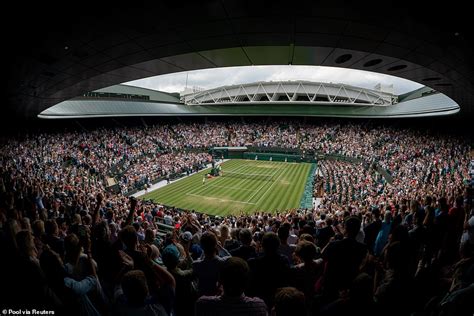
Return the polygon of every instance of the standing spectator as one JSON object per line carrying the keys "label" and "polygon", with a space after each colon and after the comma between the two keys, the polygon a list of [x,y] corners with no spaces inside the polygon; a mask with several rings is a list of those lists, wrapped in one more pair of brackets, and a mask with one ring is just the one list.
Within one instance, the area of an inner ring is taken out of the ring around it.
{"label": "standing spectator", "polygon": [[275,305],[272,309],[271,316],[283,316],[304,315],[306,314],[305,305],[305,295],[300,291],[295,288],[291,287],[283,287],[278,290],[275,296]]}
{"label": "standing spectator", "polygon": [[317,259],[317,248],[314,243],[307,241],[300,241],[297,245],[295,252],[295,255],[301,260],[300,264],[296,265],[291,268],[291,274],[290,283],[299,290],[303,292],[307,298],[312,298],[315,293],[315,283],[321,275],[323,270],[322,259]]}
{"label": "standing spectator", "polygon": [[323,251],[323,258],[325,266],[322,278],[322,287],[326,295],[331,298],[337,298],[339,290],[347,290],[350,286],[353,280],[359,273],[361,264],[367,255],[367,249],[365,245],[358,242],[355,239],[360,230],[361,222],[359,218],[351,216],[345,219],[344,224],[344,238],[341,240],[330,242]]}
{"label": "standing spectator", "polygon": [[387,315],[401,316],[406,315],[410,315],[410,311],[413,310],[413,302],[415,297],[413,290],[413,281],[408,271],[406,270],[409,259],[408,254],[402,243],[397,241],[390,244],[387,247],[383,262],[385,269],[379,269],[377,273],[384,273],[382,278],[376,274],[376,284],[378,283],[378,279],[382,279],[375,292],[375,299],[378,306]]}
{"label": "standing spectator", "polygon": [[231,257],[222,265],[219,279],[223,289],[223,294],[215,296],[203,296],[199,298],[196,304],[196,316],[235,316],[239,315],[260,316],[264,316],[268,315],[267,308],[263,300],[257,297],[253,298],[248,297],[244,294],[249,278],[249,266],[242,258]]}
{"label": "standing spectator", "polygon": [[448,255],[448,241],[449,215],[449,207],[447,203],[447,199],[444,197],[438,198],[438,207],[435,212],[435,216],[433,224],[434,236],[435,257],[443,263],[449,262]]}
{"label": "standing spectator", "polygon": [[[162,260],[167,269],[173,276],[176,282],[174,310],[176,316],[194,315],[194,305],[197,298],[197,292],[192,269],[184,270],[180,269],[178,266],[180,255],[179,251],[174,244],[170,244],[162,251]],[[187,253],[189,259],[189,250]]]}
{"label": "standing spectator", "polygon": [[252,236],[250,230],[245,228],[246,229],[241,229],[239,233],[240,240],[242,244],[241,246],[235,249],[230,251],[231,255],[234,256],[242,258],[243,260],[247,261],[251,258],[253,258],[257,256],[255,247],[251,245],[252,241]]}
{"label": "standing spectator", "polygon": [[267,232],[262,237],[263,256],[255,258],[249,259],[249,264],[251,271],[251,285],[249,294],[262,298],[270,309],[272,309],[276,290],[281,287],[288,286],[289,282],[289,263],[287,257],[279,254],[278,251],[280,243],[278,236],[272,232]]}
{"label": "standing spectator", "polygon": [[446,253],[447,259],[450,263],[455,262],[458,257],[458,251],[460,244],[461,238],[464,228],[464,224],[466,216],[466,213],[463,207],[463,196],[458,196],[455,201],[455,205],[449,209],[448,216],[448,223],[447,240]]}
{"label": "standing spectator", "polygon": [[292,244],[288,244],[288,239],[290,232],[291,224],[287,222],[283,224],[282,224],[278,230],[278,236],[280,240],[280,245],[278,251],[280,254],[286,256],[291,266],[293,263],[293,254],[295,250],[296,246],[296,245]]}
{"label": "standing spectator", "polygon": [[365,236],[364,244],[365,243],[366,244],[369,251],[372,255],[374,253],[374,249],[377,236],[382,227],[382,222],[380,218],[380,211],[378,208],[374,208],[371,213],[373,217],[373,221],[364,228]]}
{"label": "standing spectator", "polygon": [[317,234],[316,232],[317,240],[317,246],[322,249],[323,248],[327,245],[331,238],[335,236],[335,234],[334,230],[332,226],[333,222],[332,218],[326,217],[326,219],[325,220],[321,222],[321,227],[317,229]]}
{"label": "standing spectator", "polygon": [[75,297],[79,315],[101,315],[104,302],[102,290],[96,272],[97,263],[92,258],[90,250],[90,242],[84,246],[85,253],[82,252],[82,246],[79,238],[74,234],[69,234],[65,240],[65,264],[66,276],[64,279],[65,287],[69,289]]}
{"label": "standing spectator", "polygon": [[220,268],[228,257],[220,258],[222,257],[217,256],[217,238],[212,232],[206,232],[201,236],[200,243],[204,254],[204,258],[193,262],[193,269],[198,281],[198,296],[207,295],[216,295],[218,291],[217,283],[218,281]]}
{"label": "standing spectator", "polygon": [[113,314],[122,316],[145,315],[168,316],[168,314],[163,306],[152,299],[149,292],[145,275],[142,270],[133,270],[126,273],[121,280],[121,287],[116,292],[115,297],[116,303]]}
{"label": "standing spectator", "polygon": [[50,219],[45,222],[44,226],[45,230],[45,235],[44,240],[47,245],[54,251],[59,254],[63,259],[64,255],[64,242],[59,236],[59,229],[55,219]]}
{"label": "standing spectator", "polygon": [[374,246],[374,255],[376,256],[380,256],[388,240],[390,232],[392,229],[392,215],[390,211],[386,211],[381,227],[377,235]]}

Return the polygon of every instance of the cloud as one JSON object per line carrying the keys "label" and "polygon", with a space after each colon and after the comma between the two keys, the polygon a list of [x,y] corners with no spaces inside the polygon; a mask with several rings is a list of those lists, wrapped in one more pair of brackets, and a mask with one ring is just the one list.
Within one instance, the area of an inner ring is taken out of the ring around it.
{"label": "cloud", "polygon": [[183,91],[186,86],[191,87],[195,86],[207,89],[213,88],[221,86],[255,82],[260,81],[274,81],[305,80],[319,82],[324,82],[341,83],[371,89],[378,83],[387,84],[393,84],[395,93],[400,94],[415,90],[423,86],[412,81],[393,76],[366,71],[334,67],[312,66],[292,66],[253,66],[235,67],[215,68],[176,73],[146,78],[125,83],[127,84],[157,90],[169,92],[178,92]]}

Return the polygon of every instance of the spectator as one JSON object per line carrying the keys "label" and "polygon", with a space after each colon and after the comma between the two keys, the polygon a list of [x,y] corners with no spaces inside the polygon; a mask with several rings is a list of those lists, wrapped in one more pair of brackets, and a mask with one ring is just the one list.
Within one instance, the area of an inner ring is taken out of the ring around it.
{"label": "spectator", "polygon": [[390,232],[392,229],[392,215],[390,211],[386,211],[385,213],[384,220],[381,225],[381,227],[378,233],[375,241],[374,250],[374,255],[379,257],[388,240]]}
{"label": "spectator", "polygon": [[220,282],[223,288],[223,294],[216,296],[203,296],[199,298],[196,304],[196,316],[213,315],[217,316],[222,315],[268,315],[267,308],[264,302],[259,298],[253,298],[247,297],[244,293],[249,277],[249,268],[247,263],[240,258],[234,257],[228,259],[222,266],[220,276]]}
{"label": "spectator", "polygon": [[216,295],[218,291],[217,283],[218,281],[220,268],[228,257],[220,258],[222,257],[217,256],[217,238],[212,232],[205,232],[202,236],[200,242],[204,254],[204,258],[193,262],[193,269],[198,281],[198,296],[207,295]]}
{"label": "spectator", "polygon": [[289,263],[286,257],[278,253],[280,242],[278,236],[272,232],[268,232],[264,234],[262,241],[263,256],[255,258],[249,259],[249,264],[251,271],[251,285],[249,291],[250,295],[258,296],[264,300],[270,310],[273,306],[274,299],[277,288],[288,286],[289,282]]}
{"label": "spectator", "polygon": [[278,230],[278,236],[280,240],[280,245],[278,251],[280,254],[286,256],[287,259],[291,266],[293,263],[293,254],[295,250],[296,246],[288,244],[288,239],[290,232],[291,224],[286,222],[287,223],[282,224]]}
{"label": "spectator", "polygon": [[133,270],[126,273],[123,277],[121,283],[121,287],[117,289],[115,296],[116,304],[114,310],[114,314],[127,316],[128,315],[154,315],[165,316],[169,315],[163,306],[158,303],[154,302],[150,295],[145,275],[141,270]]}
{"label": "spectator", "polygon": [[323,251],[323,258],[325,266],[322,282],[322,286],[326,295],[336,299],[340,290],[345,290],[349,288],[353,280],[359,273],[361,265],[367,254],[367,249],[365,245],[358,242],[355,239],[360,229],[361,222],[359,218],[355,217],[347,217],[344,222],[344,239],[336,241],[330,242]]}
{"label": "spectator", "polygon": [[374,253],[374,249],[377,236],[382,228],[382,222],[380,218],[380,211],[378,208],[374,208],[371,213],[373,217],[373,221],[366,227],[364,229],[365,234],[365,238],[364,243],[366,244],[369,251],[372,255]]}
{"label": "spectator", "polygon": [[[194,305],[197,298],[197,291],[192,269],[184,270],[180,269],[178,265],[180,258],[180,254],[176,246],[171,244],[164,249],[162,255],[162,259],[167,269],[174,277],[176,284],[174,311],[176,316],[185,315],[194,315]],[[189,259],[189,251],[187,255]]]}
{"label": "spectator", "polygon": [[271,316],[283,316],[302,315],[306,315],[305,304],[305,295],[301,292],[294,288],[290,287],[283,287],[278,290],[275,296],[275,305],[272,309]]}
{"label": "spectator", "polygon": [[[472,258],[465,249],[472,241],[472,192],[463,188],[469,181],[469,140],[427,131],[369,124],[272,122],[255,123],[229,122],[164,124],[142,128],[97,129],[85,132],[45,133],[2,140],[0,155],[0,247],[6,268],[2,270],[2,283],[7,285],[0,296],[12,306],[44,306],[68,315],[83,313],[92,303],[91,313],[103,313],[111,307],[114,289],[128,270],[135,269],[145,273],[149,296],[170,314],[183,305],[174,303],[174,283],[181,282],[180,273],[192,267],[192,259],[206,263],[200,272],[202,284],[218,295],[219,265],[213,256],[228,257],[226,249],[249,260],[251,275],[249,294],[257,294],[271,306],[277,287],[294,285],[311,297],[313,277],[321,275],[316,287],[323,300],[306,297],[306,306],[316,314],[344,311],[359,313],[362,302],[367,306],[364,313],[370,315],[374,296],[367,285],[375,276],[377,305],[390,311],[400,298],[408,308],[394,307],[402,313],[420,312],[429,301],[439,313],[464,312],[471,283]],[[129,209],[129,199],[122,194],[147,186],[153,181],[201,168],[208,160],[207,148],[214,146],[249,146],[304,150],[309,156],[315,153],[339,155],[337,160],[319,160],[313,194],[320,202],[313,210],[293,209],[270,213],[262,212],[216,217],[139,200]],[[272,250],[278,239],[263,237],[267,231],[279,232],[283,248],[303,240],[324,247],[322,271],[318,272],[313,248],[306,243],[290,258],[296,266],[288,278],[288,264]],[[363,270],[371,276],[358,279],[361,239],[347,240],[350,229],[344,228],[344,220],[352,214],[363,220],[357,238],[363,238],[370,252],[376,251],[380,264],[367,259]],[[162,268],[159,255],[169,243],[180,250],[180,258],[177,267]],[[199,241],[205,226],[222,230],[216,247],[200,246]],[[167,243],[157,243],[156,234],[159,228],[153,220],[155,215],[174,228]],[[114,174],[119,179],[120,193],[106,192],[104,175]],[[416,267],[416,306],[399,290],[414,287],[412,276]],[[387,210],[393,219],[383,223],[371,209]],[[211,248],[214,255],[201,258],[203,248]],[[393,260],[394,253],[405,259],[401,263]],[[176,296],[183,288],[180,284],[176,285]],[[255,238],[249,242],[247,228]],[[464,201],[455,198],[464,192]],[[458,261],[460,238],[462,255]],[[232,229],[229,239],[225,226]],[[436,211],[432,201],[439,201]],[[289,238],[285,235],[290,222]],[[101,300],[101,291],[108,297]],[[337,281],[326,284],[325,279]]]}
{"label": "spectator", "polygon": [[51,219],[46,221],[44,225],[45,231],[44,241],[51,249],[57,253],[62,257],[64,256],[64,242],[59,236],[59,229],[57,224],[55,220]]}
{"label": "spectator", "polygon": [[239,257],[246,261],[247,261],[251,258],[253,258],[257,256],[255,247],[251,245],[252,241],[252,237],[251,233],[249,229],[242,229],[239,233],[240,240],[242,244],[242,245],[234,250],[231,250],[231,255],[234,256]]}
{"label": "spectator", "polygon": [[[298,257],[301,263],[294,266],[291,270],[291,284],[296,288],[304,293],[306,298],[311,298],[315,295],[314,289],[314,285],[322,273],[322,267],[323,259],[317,259],[318,249],[312,242],[306,241],[300,241],[297,246],[295,252],[296,257]],[[308,311],[310,308],[308,305]]]}
{"label": "spectator", "polygon": [[[380,269],[379,273],[383,271],[385,275],[375,291],[375,300],[380,309],[384,311],[387,315],[409,315],[411,310],[413,310],[413,301],[414,297],[413,286],[413,281],[406,269],[406,263],[408,259],[406,250],[401,243],[397,241],[388,245],[386,251],[384,258],[384,264],[386,269]],[[378,277],[376,274],[376,284]]]}

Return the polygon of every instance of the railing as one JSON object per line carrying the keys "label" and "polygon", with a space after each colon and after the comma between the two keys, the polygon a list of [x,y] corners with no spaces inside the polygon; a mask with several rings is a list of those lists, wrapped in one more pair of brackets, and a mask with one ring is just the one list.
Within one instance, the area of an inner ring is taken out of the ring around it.
{"label": "railing", "polygon": [[314,178],[314,174],[317,166],[316,163],[312,163],[310,171],[310,174],[307,179],[304,190],[303,195],[300,202],[300,208],[312,209],[313,205],[313,194]]}

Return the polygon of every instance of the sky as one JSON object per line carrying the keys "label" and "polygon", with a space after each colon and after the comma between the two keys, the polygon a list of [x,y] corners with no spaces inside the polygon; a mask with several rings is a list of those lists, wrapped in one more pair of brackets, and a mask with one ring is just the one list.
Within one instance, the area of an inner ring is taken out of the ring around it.
{"label": "sky", "polygon": [[236,67],[214,68],[169,74],[146,78],[125,83],[126,84],[146,88],[168,92],[182,92],[186,86],[186,76],[187,78],[187,88],[198,87],[206,89],[216,88],[221,86],[256,82],[261,81],[272,81],[305,80],[319,82],[324,82],[341,83],[371,89],[378,83],[387,84],[394,84],[394,94],[402,94],[419,88],[424,86],[412,81],[388,75],[365,71],[334,67],[314,66],[304,66],[285,65],[281,66],[250,66]]}

